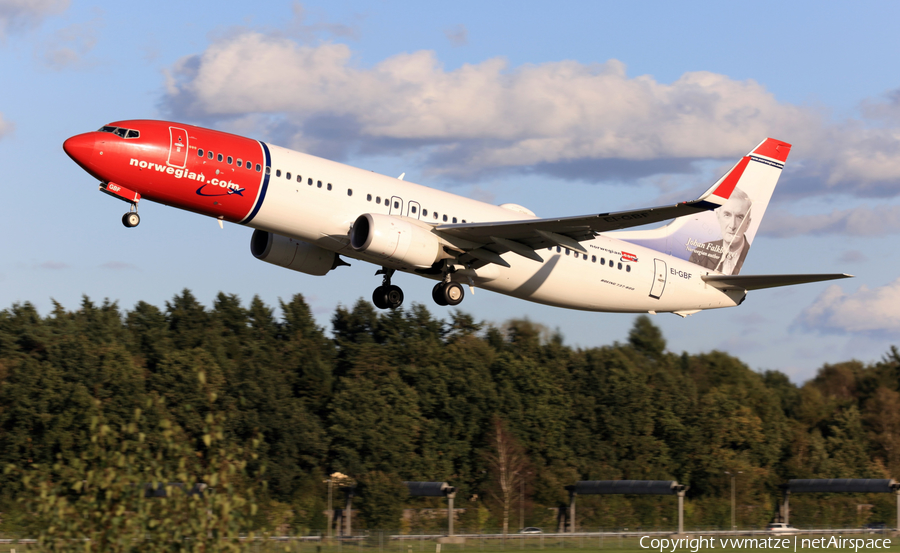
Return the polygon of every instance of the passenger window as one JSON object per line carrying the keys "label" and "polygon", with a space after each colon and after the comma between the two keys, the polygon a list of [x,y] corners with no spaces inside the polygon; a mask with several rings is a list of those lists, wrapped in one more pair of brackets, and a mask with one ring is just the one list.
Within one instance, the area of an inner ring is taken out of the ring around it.
{"label": "passenger window", "polygon": [[128,130],[126,138],[138,138],[140,135],[139,131],[135,130]]}
{"label": "passenger window", "polygon": [[605,265],[605,258],[601,258],[600,261],[601,265]]}
{"label": "passenger window", "polygon": [[287,180],[291,180],[291,173],[289,172],[286,173],[286,178]]}
{"label": "passenger window", "polygon": [[302,183],[302,179],[301,175],[298,174],[296,178],[296,180],[298,183]]}
{"label": "passenger window", "polygon": [[372,201],[372,196],[371,194],[367,194],[367,201]]}
{"label": "passenger window", "polygon": [[227,159],[227,164],[231,165],[233,162],[233,160],[232,156],[228,156]]}
{"label": "passenger window", "polygon": [[217,155],[217,160],[218,162],[222,162],[224,158],[222,153],[221,155],[221,153]]}
{"label": "passenger window", "polygon": [[457,223],[457,218],[455,217],[452,218],[452,223],[455,223],[453,224]]}
{"label": "passenger window", "polygon": [[620,271],[622,268],[622,264],[620,261],[620,264],[619,262],[617,267]]}
{"label": "passenger window", "polygon": [[567,256],[570,255],[570,250],[567,248],[565,248],[565,253]]}
{"label": "passenger window", "polygon": [[322,186],[322,181],[317,181],[317,188],[321,188]]}
{"label": "passenger window", "polygon": [[423,209],[422,211],[422,215],[427,217],[428,213],[427,209]]}
{"label": "passenger window", "polygon": [[433,217],[436,221],[437,220],[439,216],[440,215],[436,212],[433,213]]}
{"label": "passenger window", "polygon": [[236,164],[238,167],[242,167],[243,166],[243,162],[242,159],[238,158]]}
{"label": "passenger window", "polygon": [[558,246],[556,248],[557,253],[561,253],[561,248],[562,247]]}
{"label": "passenger window", "polygon": [[395,209],[399,209],[399,202],[395,201],[393,205],[393,206]]}
{"label": "passenger window", "polygon": [[214,157],[214,153],[212,151],[208,151],[207,154],[208,159],[212,160]]}
{"label": "passenger window", "polygon": [[593,263],[596,263],[597,259],[596,256],[591,256],[591,259]]}
{"label": "passenger window", "polygon": [[376,197],[376,204],[381,204],[381,199],[380,197]]}
{"label": "passenger window", "polygon": [[349,196],[352,196],[353,193],[352,189],[348,189],[347,191],[347,195]]}
{"label": "passenger window", "polygon": [[411,211],[414,215],[417,211],[417,208],[414,206],[411,207]]}
{"label": "passenger window", "polygon": [[[260,172],[262,168],[260,164],[257,163],[255,166],[255,170],[258,172]],[[268,166],[267,169],[268,171]]]}
{"label": "passenger window", "polygon": [[[280,177],[282,173],[282,171],[280,170],[276,170],[276,177]],[[268,171],[268,168],[267,169]]]}
{"label": "passenger window", "polygon": [[631,267],[630,265],[626,265],[626,272],[630,272],[631,271]]}
{"label": "passenger window", "polygon": [[448,218],[449,217],[445,214],[442,219],[445,222],[447,222]]}
{"label": "passenger window", "polygon": [[271,173],[271,168],[270,166],[266,166],[265,169],[265,173],[266,175],[270,175]]}
{"label": "passenger window", "polygon": [[466,220],[464,219],[463,218],[462,223],[466,223]]}
{"label": "passenger window", "polygon": [[202,149],[197,149],[198,157],[203,157],[204,155],[204,150]]}
{"label": "passenger window", "polygon": [[[252,162],[248,160],[245,165],[247,169],[251,169],[252,167]],[[259,165],[257,165],[257,171],[259,171]]]}
{"label": "passenger window", "polygon": [[327,190],[330,191],[332,190],[332,185],[333,184],[329,183],[327,185]]}
{"label": "passenger window", "polygon": [[312,178],[308,178],[308,184],[310,187],[313,183],[313,179]]}

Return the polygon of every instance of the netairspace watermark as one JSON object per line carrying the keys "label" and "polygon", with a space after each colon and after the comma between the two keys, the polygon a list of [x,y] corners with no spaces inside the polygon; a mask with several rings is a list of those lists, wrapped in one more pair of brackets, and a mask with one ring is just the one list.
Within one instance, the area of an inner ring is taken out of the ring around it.
{"label": "netairspace watermark", "polygon": [[838,536],[815,538],[782,537],[742,538],[705,538],[701,536],[694,538],[653,538],[644,535],[640,540],[640,546],[644,549],[650,549],[664,553],[672,553],[678,550],[687,549],[694,553],[704,549],[783,549],[796,551],[807,549],[852,549],[855,553],[862,549],[889,549],[891,545],[891,539],[859,538],[845,538]]}

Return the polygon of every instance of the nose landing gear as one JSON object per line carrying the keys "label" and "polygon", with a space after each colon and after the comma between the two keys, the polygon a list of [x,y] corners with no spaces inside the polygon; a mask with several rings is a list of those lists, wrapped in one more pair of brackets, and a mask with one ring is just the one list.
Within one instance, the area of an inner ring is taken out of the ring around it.
{"label": "nose landing gear", "polygon": [[138,208],[138,203],[141,197],[140,193],[134,191],[113,182],[101,182],[99,186],[100,191],[111,196],[124,201],[130,204],[129,212],[125,213],[122,218],[123,225],[128,228],[136,227],[140,222],[140,218],[137,212]]}
{"label": "nose landing gear", "polygon": [[130,228],[138,226],[140,222],[140,218],[137,212],[136,204],[132,204],[132,210],[124,214],[122,218],[122,222],[125,227]]}
{"label": "nose landing gear", "polygon": [[374,305],[380,309],[396,309],[402,304],[404,297],[402,289],[397,286],[391,284],[391,278],[395,270],[387,268],[383,268],[375,273],[384,275],[382,285],[376,288],[373,293],[372,300]]}

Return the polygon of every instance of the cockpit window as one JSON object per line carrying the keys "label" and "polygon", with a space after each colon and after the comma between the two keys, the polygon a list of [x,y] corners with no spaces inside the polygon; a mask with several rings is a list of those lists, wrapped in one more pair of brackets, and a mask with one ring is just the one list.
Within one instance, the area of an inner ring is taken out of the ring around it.
{"label": "cockpit window", "polygon": [[97,130],[100,132],[106,132],[111,133],[126,139],[138,138],[140,136],[140,132],[136,130],[122,128],[111,126],[104,126]]}

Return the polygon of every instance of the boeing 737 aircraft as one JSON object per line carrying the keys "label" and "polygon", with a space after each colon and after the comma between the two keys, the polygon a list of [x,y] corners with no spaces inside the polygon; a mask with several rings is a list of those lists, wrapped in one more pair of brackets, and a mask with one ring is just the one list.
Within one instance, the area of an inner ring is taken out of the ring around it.
{"label": "boeing 737 aircraft", "polygon": [[[322,276],[346,263],[341,256],[376,264],[383,279],[372,295],[378,308],[398,308],[404,299],[402,290],[390,281],[397,270],[436,280],[431,297],[439,305],[458,305],[464,297],[464,284],[539,303],[580,310],[618,312],[671,312],[685,316],[707,309],[740,305],[750,290],[849,277],[845,274],[740,275],[751,245],[792,145],[771,138],[764,140],[696,200],[663,207],[558,218],[540,218],[526,208],[514,204],[492,205],[386,176],[232,134],[171,122],[144,120],[117,121],[64,141],[65,153],[100,182],[99,189],[132,205],[122,219],[126,228],[139,225],[138,201],[146,199],[255,229],[250,240],[251,253],[259,260],[304,273]],[[621,230],[670,220],[667,225],[651,230]]]}

